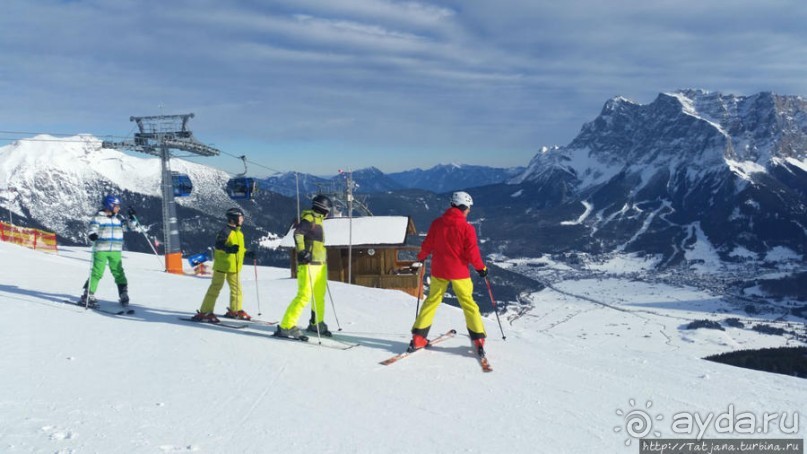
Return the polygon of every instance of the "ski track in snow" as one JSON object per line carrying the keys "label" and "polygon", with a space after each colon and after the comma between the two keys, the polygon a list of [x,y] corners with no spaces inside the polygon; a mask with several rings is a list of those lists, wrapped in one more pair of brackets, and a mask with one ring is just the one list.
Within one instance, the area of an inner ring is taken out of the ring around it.
{"label": "ski track in snow", "polygon": [[[671,329],[665,324],[641,315],[644,313],[658,317],[663,317],[674,318],[680,320],[689,320],[681,317],[675,317],[668,315],[645,310],[632,310],[618,307],[595,299],[588,296],[576,294],[561,290],[545,282],[546,287],[560,294],[596,305],[602,308],[623,312],[639,318],[646,325],[652,324],[657,326],[659,334],[666,339],[666,344],[676,351],[679,347],[673,346],[672,338],[668,332]],[[575,317],[585,312],[591,311],[596,309],[592,308],[587,310],[579,310],[575,312],[567,314],[563,319],[552,323],[546,328],[540,330],[544,333],[562,324],[570,321]],[[549,314],[539,317],[539,321],[544,319]],[[559,307],[552,310],[552,312],[556,311],[561,308]],[[731,341],[736,346],[736,342]],[[568,309],[569,305],[564,308]]]}
{"label": "ski track in snow", "polygon": [[[552,284],[551,280],[533,277],[547,288],[543,291],[551,291],[563,296],[588,304],[592,304],[602,308],[629,314],[641,320],[644,326],[651,328],[665,339],[665,344],[673,351],[679,351],[682,347],[676,344],[675,339],[679,339],[690,343],[695,342],[690,335],[693,331],[681,330],[682,326],[697,319],[692,314],[685,311],[680,316],[675,313],[633,308],[626,298],[617,298],[618,304],[609,303],[591,296],[589,291],[579,292],[566,291]],[[548,312],[538,314],[539,305],[533,303],[526,307],[520,306],[515,311],[507,313],[507,319],[511,325],[520,318],[534,319],[534,323],[543,326],[539,331],[545,333],[560,326],[589,311],[576,308],[572,311],[572,307],[567,304],[556,306]],[[746,341],[741,341],[732,336],[730,329],[726,331],[716,331],[718,338],[712,341],[722,346],[729,347],[733,350],[748,348]],[[769,318],[763,321],[768,324],[775,324],[780,323],[788,329],[792,326],[792,322],[788,321],[788,310],[774,319]],[[761,321],[739,316],[734,316],[747,325],[753,324]],[[552,314],[560,309],[566,312],[562,319],[551,319]],[[711,315],[712,319],[717,315],[717,308],[713,308]],[[681,301],[682,306],[686,307],[686,301]]]}

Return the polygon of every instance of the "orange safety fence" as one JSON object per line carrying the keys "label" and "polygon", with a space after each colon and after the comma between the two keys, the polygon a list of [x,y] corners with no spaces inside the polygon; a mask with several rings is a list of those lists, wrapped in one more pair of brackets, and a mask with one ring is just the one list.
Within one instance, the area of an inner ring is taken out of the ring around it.
{"label": "orange safety fence", "polygon": [[56,234],[54,233],[31,228],[25,228],[6,223],[0,222],[0,241],[8,242],[33,249],[56,253],[58,249]]}

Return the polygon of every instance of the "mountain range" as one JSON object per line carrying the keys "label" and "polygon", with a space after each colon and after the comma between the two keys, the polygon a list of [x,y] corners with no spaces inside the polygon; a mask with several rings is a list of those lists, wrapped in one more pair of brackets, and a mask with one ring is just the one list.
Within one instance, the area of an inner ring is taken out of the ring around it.
{"label": "mountain range", "polygon": [[[484,230],[497,251],[506,255],[580,252],[596,254],[633,252],[656,257],[660,269],[743,269],[747,279],[742,285],[752,285],[763,269],[797,269],[796,280],[806,282],[807,228],[807,102],[799,97],[760,93],[746,97],[696,90],[660,94],[651,104],[641,105],[619,96],[606,102],[599,116],[583,126],[577,137],[567,146],[542,149],[531,161],[523,173],[506,184],[485,187],[477,193],[476,217],[486,218]],[[807,299],[805,284],[794,293]]]}
{"label": "mountain range", "polygon": [[[439,193],[460,190],[465,190],[476,187],[505,182],[524,172],[525,167],[499,168],[451,163],[453,164],[441,164],[425,170],[419,168],[405,171],[386,174],[374,167],[364,168],[351,172],[353,180],[357,183],[356,193],[368,194],[406,189],[419,189]],[[343,181],[347,176],[347,172],[330,177],[320,177],[305,173],[285,172],[260,180],[261,187],[288,196],[295,196],[298,190],[303,194],[316,193],[320,188],[343,185]]]}
{"label": "mountain range", "polygon": [[[14,188],[15,192],[0,192],[3,207],[12,213],[14,224],[54,231],[63,245],[86,244],[86,232],[90,216],[98,210],[105,194],[117,194],[121,196],[124,213],[130,207],[136,209],[139,218],[148,229],[148,237],[159,242],[163,240],[160,180],[160,163],[159,159],[131,156],[114,149],[105,149],[97,138],[85,134],[65,139],[42,135],[0,148],[0,188]],[[186,254],[205,251],[222,225],[225,210],[236,205],[242,206],[250,221],[244,228],[246,239],[253,240],[271,233],[284,232],[296,216],[296,201],[273,192],[261,192],[251,201],[233,201],[224,190],[230,175],[222,171],[180,159],[171,159],[171,169],[188,175],[194,184],[190,196],[176,198],[177,214],[180,220],[181,246]],[[126,233],[126,247],[133,251],[147,252],[152,250],[140,234]]]}
{"label": "mountain range", "polygon": [[[0,147],[0,189],[12,187],[16,192],[0,191],[0,202],[17,225],[39,228],[55,232],[63,245],[86,244],[86,230],[90,215],[97,210],[104,195],[112,193],[121,195],[125,209],[135,208],[140,219],[149,226],[148,237],[154,242],[162,241],[160,185],[160,165],[158,159],[128,155],[117,150],[103,148],[100,140],[88,134],[65,138],[41,135]],[[342,190],[347,173],[328,178],[291,172],[260,180],[261,189],[253,200],[235,201],[228,198],[225,188],[229,174],[204,165],[176,158],[171,160],[172,170],[188,175],[194,184],[190,196],[176,198],[180,227],[182,250],[189,254],[206,250],[221,225],[221,213],[236,204],[246,211],[248,220],[243,231],[249,240],[257,240],[268,235],[283,235],[296,217],[296,198],[298,182],[303,199],[321,190]],[[441,187],[452,185],[462,187],[460,181],[470,181],[461,170],[468,169],[480,181],[502,181],[515,171],[476,166],[451,165],[432,168],[434,174],[445,174],[450,167],[452,178],[431,177]],[[405,190],[404,186],[374,167],[352,171],[358,197]],[[138,235],[127,233],[126,247],[134,251],[149,252],[151,247]],[[284,252],[262,251],[258,255],[262,262],[277,264],[288,259]],[[408,208],[397,203],[399,210],[395,214],[411,212]],[[421,176],[430,172],[417,169],[416,173]]]}
{"label": "mountain range", "polygon": [[545,148],[534,157],[524,172],[509,183],[482,192],[481,209],[491,218],[510,222],[492,224],[490,233],[503,240],[512,237],[510,232],[532,226],[532,239],[516,238],[505,250],[539,247],[544,252],[579,250],[591,252],[620,251],[660,254],[664,264],[673,265],[685,261],[694,244],[710,248],[723,261],[762,260],[773,250],[803,258],[807,253],[807,102],[798,97],[763,93],[746,97],[694,90],[660,94],[654,102],[643,106],[620,97],[608,101],[596,119],[584,125],[578,136],[567,147]]}
{"label": "mountain range", "polygon": [[[790,270],[787,278],[801,283],[807,255],[807,103],[803,98],[763,92],[748,97],[696,90],[662,93],[651,104],[639,104],[619,96],[607,101],[600,112],[568,145],[541,148],[525,168],[505,169],[450,165],[386,175],[374,167],[353,171],[357,194],[365,194],[373,214],[403,214],[412,216],[421,232],[446,208],[449,191],[466,188],[476,200],[471,217],[483,240],[485,252],[514,257],[535,257],[545,254],[592,254],[639,253],[655,259],[659,269],[703,269],[736,266]],[[0,186],[18,187],[19,197],[3,194],[3,202],[23,224],[54,230],[67,244],[82,243],[86,221],[105,192],[117,192],[144,212],[142,217],[152,224],[151,234],[161,235],[158,160],[128,156],[116,150],[103,149],[96,138],[81,135],[68,141],[20,141],[0,149]],[[222,220],[218,214],[233,204],[224,191],[226,173],[178,159],[172,161],[173,169],[190,174],[196,189],[190,197],[178,199],[184,250],[205,249]],[[284,233],[295,214],[297,177],[304,195],[316,191],[316,184],[335,187],[343,184],[344,173],[331,178],[289,173],[262,181],[264,189],[255,200],[240,204],[252,220],[248,238]],[[134,241],[135,249],[148,250]]]}

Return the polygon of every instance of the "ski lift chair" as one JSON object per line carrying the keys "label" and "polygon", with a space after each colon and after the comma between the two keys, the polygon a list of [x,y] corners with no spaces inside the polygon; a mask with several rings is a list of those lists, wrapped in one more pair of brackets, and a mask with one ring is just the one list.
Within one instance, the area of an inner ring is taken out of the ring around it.
{"label": "ski lift chair", "polygon": [[190,195],[193,188],[193,184],[188,175],[176,172],[172,172],[172,180],[174,195],[176,197],[185,197]]}
{"label": "ski lift chair", "polygon": [[257,183],[255,179],[250,177],[245,176],[247,172],[246,157],[242,155],[240,158],[244,164],[244,172],[232,178],[227,182],[226,189],[229,197],[234,200],[242,200],[246,199],[251,200],[257,192]]}

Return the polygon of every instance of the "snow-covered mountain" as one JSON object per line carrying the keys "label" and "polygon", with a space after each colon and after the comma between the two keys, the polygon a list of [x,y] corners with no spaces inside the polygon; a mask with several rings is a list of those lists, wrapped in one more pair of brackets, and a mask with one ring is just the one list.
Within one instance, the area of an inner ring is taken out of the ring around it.
{"label": "snow-covered mountain", "polygon": [[259,180],[261,189],[272,191],[290,197],[296,197],[297,192],[303,195],[316,193],[319,185],[327,185],[332,181],[328,178],[320,177],[309,174],[296,172],[283,172]]}
{"label": "snow-covered mountain", "polygon": [[[637,252],[657,257],[659,268],[747,266],[748,277],[759,267],[789,268],[784,278],[795,282],[807,274],[807,103],[799,97],[762,93],[747,97],[692,90],[661,94],[651,104],[641,105],[620,97],[608,100],[597,118],[584,125],[579,135],[567,146],[541,149],[521,174],[504,183],[468,189],[476,200],[473,216],[488,253],[532,257],[547,253],[560,254]],[[67,243],[82,243],[86,222],[105,192],[122,192],[125,203],[138,207],[145,221],[152,224],[151,233],[160,236],[159,169],[157,159],[132,157],[113,150],[102,150],[98,139],[78,135],[69,143],[44,136],[0,148],[0,187],[16,186],[21,194],[0,193],[2,206],[9,206],[20,223],[56,231]],[[207,167],[174,159],[174,169],[190,174],[195,186],[193,196],[178,200],[184,248],[191,252],[207,246],[221,221],[217,215],[233,204],[222,190],[228,175]],[[419,189],[395,189],[397,183],[374,167],[353,172],[358,194],[368,194],[367,203],[374,214],[410,214],[421,231],[447,206],[445,195]],[[248,212],[252,237],[285,232],[295,212],[296,202],[277,193],[292,195],[297,191],[294,174],[281,175],[253,202],[241,204]],[[481,169],[471,166],[439,166],[424,172],[434,172],[428,179],[438,182]],[[325,179],[300,175],[302,194],[315,192],[314,182],[336,185],[344,175]],[[149,250],[141,240],[127,241],[135,250]],[[807,298],[807,291],[788,282],[782,284]]]}
{"label": "snow-covered mountain", "polygon": [[416,169],[388,174],[388,176],[407,189],[422,189],[440,193],[483,186],[505,182],[524,172],[524,167],[508,168],[500,168],[452,163],[450,164],[441,164],[425,170],[421,169]]}
{"label": "snow-covered mountain", "polygon": [[747,97],[693,90],[660,94],[654,102],[643,106],[620,97],[609,100],[595,120],[584,125],[578,136],[567,146],[542,149],[532,160],[525,171],[506,185],[484,191],[476,212],[492,220],[486,233],[499,242],[503,252],[597,252],[632,251],[660,255],[662,267],[687,264],[696,248],[708,249],[715,262],[772,262],[783,255],[804,264],[807,245],[807,102],[799,97],[761,93]]}
{"label": "snow-covered mountain", "polygon": [[[404,187],[388,175],[384,174],[382,171],[375,167],[367,167],[369,168],[360,169],[352,172],[352,178],[357,184],[356,192],[365,194],[398,190]],[[334,179],[338,181],[346,177],[344,174],[342,175],[337,175]]]}
{"label": "snow-covered mountain", "polygon": [[[87,135],[59,138],[42,135],[0,147],[0,188],[13,187],[17,192],[2,191],[2,206],[11,210],[16,224],[43,228],[55,232],[63,244],[85,244],[87,225],[91,215],[96,212],[104,195],[112,193],[121,195],[124,208],[132,207],[136,209],[141,220],[149,226],[149,234],[162,240],[160,173],[160,162],[157,158],[131,156],[114,149],[104,149],[97,138]],[[225,188],[229,175],[216,169],[180,159],[171,159],[172,170],[189,175],[194,188],[190,196],[176,198],[183,248],[191,252],[205,249],[222,223],[224,211],[238,204],[227,196]],[[259,196],[255,202],[241,203],[251,221],[248,226],[250,236],[273,232],[284,232],[294,214],[292,200],[268,193]],[[127,240],[127,245],[134,250],[149,251],[149,247],[143,239],[132,238]]]}
{"label": "snow-covered mountain", "polygon": [[[364,194],[374,194],[405,189],[418,189],[438,193],[471,188],[505,182],[523,173],[525,169],[521,167],[509,168],[498,168],[454,163],[438,165],[425,170],[419,168],[405,171],[386,174],[374,167],[364,168],[353,172],[353,179],[358,185],[356,192]],[[268,189],[289,196],[295,196],[298,184],[302,194],[315,193],[319,185],[340,184],[345,176],[342,174],[327,178],[302,173],[286,172],[261,180],[261,184]]]}
{"label": "snow-covered mountain", "polygon": [[[327,191],[344,191],[347,173],[341,173],[328,178],[320,177],[303,173],[287,172],[268,177],[261,180],[261,186],[289,197],[295,196],[299,186],[299,192],[304,195],[317,193],[320,189]],[[352,178],[357,185],[355,189],[355,193],[366,194],[401,189],[402,186],[378,169],[374,167],[360,169],[352,172]]]}
{"label": "snow-covered mountain", "polygon": [[[210,280],[163,273],[150,255],[123,252],[135,315],[115,316],[62,303],[77,294],[89,268],[87,247],[64,247],[54,256],[0,242],[0,316],[2,385],[0,389],[0,450],[4,453],[261,453],[265,452],[338,453],[636,453],[640,436],[687,439],[780,438],[803,440],[807,432],[804,411],[807,395],[804,379],[740,368],[703,360],[703,356],[742,349],[804,345],[790,336],[764,335],[756,326],[786,327],[791,322],[804,334],[800,320],[777,313],[750,315],[706,291],[635,280],[617,270],[637,267],[624,259],[592,266],[603,273],[591,279],[562,278],[543,291],[528,296],[528,304],[500,314],[507,339],[503,341],[494,315],[483,318],[488,333],[487,352],[495,371],[484,375],[471,352],[461,309],[443,305],[436,314],[433,334],[456,328],[458,336],[388,367],[378,363],[406,348],[417,300],[403,292],[329,283],[338,318],[329,303],[324,319],[341,341],[358,345],[345,351],[271,338],[274,327],[257,325],[236,329],[180,321],[199,307]],[[288,278],[288,269],[258,267],[255,273],[242,273],[245,310],[266,320],[279,320],[296,291],[296,281]],[[500,265],[529,270],[552,283],[551,275],[575,271],[546,260],[510,260]],[[753,414],[759,432],[752,434],[714,420],[730,411],[733,419]],[[109,310],[117,290],[108,274],[100,283],[97,294]],[[686,329],[689,321],[708,319],[723,329]],[[698,415],[705,424],[673,424],[673,416]],[[635,427],[635,410],[650,426]],[[224,291],[216,308],[220,313],[226,305]]]}

